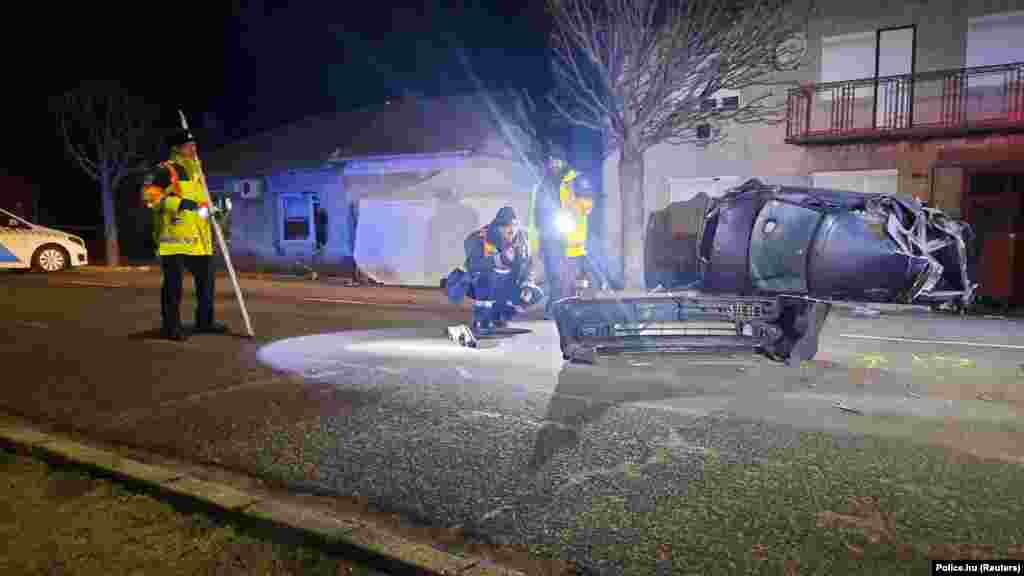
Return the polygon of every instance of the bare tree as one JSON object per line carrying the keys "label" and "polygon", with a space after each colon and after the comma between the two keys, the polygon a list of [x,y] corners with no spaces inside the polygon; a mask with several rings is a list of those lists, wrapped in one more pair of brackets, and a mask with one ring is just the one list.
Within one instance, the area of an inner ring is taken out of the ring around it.
{"label": "bare tree", "polygon": [[[698,127],[711,126],[711,140],[722,138],[731,123],[776,123],[784,120],[785,100],[775,88],[792,83],[780,81],[777,71],[800,66],[801,38],[811,12],[810,0],[547,0],[556,25],[551,37],[556,88],[553,102],[561,116],[575,124],[601,132],[606,140],[608,153],[618,152],[621,200],[622,252],[627,288],[643,288],[644,204],[643,191],[645,151],[660,143],[683,144],[707,141],[705,133],[698,136]],[[701,105],[708,99],[724,91],[742,91],[743,97],[735,108],[724,110]]]}
{"label": "bare tree", "polygon": [[[488,91],[482,81],[476,74],[465,49],[453,40],[457,55],[465,71],[487,105],[509,154],[509,159],[527,167],[533,180],[536,206],[529,218],[537,223],[540,249],[548,255],[560,254],[563,249],[553,225],[553,216],[558,207],[558,183],[549,168],[549,159],[557,152],[563,152],[568,133],[568,123],[558,115],[552,104],[550,86],[540,83],[532,89],[514,88],[497,91]],[[558,264],[554,258],[544,257],[545,278],[550,282],[559,275],[559,270],[551,268]]]}
{"label": "bare tree", "polygon": [[68,153],[76,164],[90,177],[99,183],[102,203],[107,265],[119,266],[120,254],[115,208],[115,192],[125,177],[145,169],[147,157],[151,159],[157,143],[152,137],[152,128],[159,118],[159,109],[147,102],[144,98],[126,93],[116,82],[95,81],[85,83],[53,100],[51,106]]}

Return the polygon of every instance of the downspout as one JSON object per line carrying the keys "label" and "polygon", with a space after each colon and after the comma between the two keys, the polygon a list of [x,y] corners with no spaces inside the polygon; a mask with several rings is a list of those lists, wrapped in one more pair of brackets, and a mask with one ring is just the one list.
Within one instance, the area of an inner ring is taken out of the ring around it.
{"label": "downspout", "polygon": [[[270,215],[272,235],[272,247],[276,256],[283,256],[284,252],[281,243],[281,232],[280,228],[281,222],[280,206],[275,192],[270,185],[270,177],[261,177],[263,184],[264,202],[270,202]],[[264,212],[266,215],[266,208]]]}
{"label": "downspout", "polygon": [[930,208],[935,208],[935,197],[936,175],[937,170],[942,164],[938,162],[933,162],[929,168],[929,185],[928,204]]}

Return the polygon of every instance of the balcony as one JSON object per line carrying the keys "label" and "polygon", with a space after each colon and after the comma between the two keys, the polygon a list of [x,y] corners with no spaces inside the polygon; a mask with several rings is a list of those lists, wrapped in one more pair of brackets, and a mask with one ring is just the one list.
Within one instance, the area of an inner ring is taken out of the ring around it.
{"label": "balcony", "polygon": [[806,145],[954,137],[978,133],[1024,131],[1024,62],[1003,65],[935,71],[916,74],[863,79],[802,86],[788,92],[786,143]]}

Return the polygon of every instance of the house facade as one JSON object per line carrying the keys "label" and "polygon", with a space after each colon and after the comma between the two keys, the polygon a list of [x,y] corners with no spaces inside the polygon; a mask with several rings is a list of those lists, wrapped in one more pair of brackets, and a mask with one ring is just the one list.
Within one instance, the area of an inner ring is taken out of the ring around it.
{"label": "house facade", "polygon": [[[804,39],[806,64],[798,71],[779,73],[779,79],[798,82],[798,87],[775,94],[786,106],[785,124],[728,127],[726,141],[705,147],[661,145],[646,153],[645,204],[646,214],[702,192],[715,196],[753,176],[768,183],[804,185],[910,195],[971,223],[979,234],[976,275],[982,287],[979,293],[1024,304],[1024,199],[1024,20],[1024,0],[923,0],[892,3],[879,1],[845,2],[827,0],[819,3],[821,17],[810,24]],[[604,182],[608,203],[607,240],[612,256],[621,250],[621,226],[616,219],[619,193],[616,156],[604,163]],[[720,97],[708,105],[727,107],[736,103]]]}
{"label": "house facade", "polygon": [[529,172],[503,142],[485,95],[475,94],[433,100],[410,98],[367,109],[310,118],[203,155],[211,191],[232,198],[231,251],[238,268],[305,265],[347,275],[355,265],[361,273],[388,284],[437,286],[450,270],[464,261],[463,240],[472,230],[489,222],[500,207],[511,204],[525,221],[533,182]]}

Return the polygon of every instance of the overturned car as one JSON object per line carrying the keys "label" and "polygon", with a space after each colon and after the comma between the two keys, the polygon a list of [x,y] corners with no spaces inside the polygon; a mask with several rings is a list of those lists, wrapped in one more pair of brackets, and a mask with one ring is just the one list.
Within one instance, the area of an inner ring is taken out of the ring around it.
{"label": "overturned car", "polygon": [[977,286],[968,275],[967,252],[974,233],[968,225],[907,197],[788,186],[770,186],[753,179],[716,199],[701,195],[686,209],[698,216],[684,233],[665,237],[681,243],[670,251],[682,266],[673,274],[659,277],[656,291],[636,294],[606,294],[559,300],[554,310],[564,359],[592,363],[600,355],[624,353],[707,353],[751,351],[794,365],[816,355],[821,328],[834,302],[884,302],[947,305],[963,310],[972,303]]}

